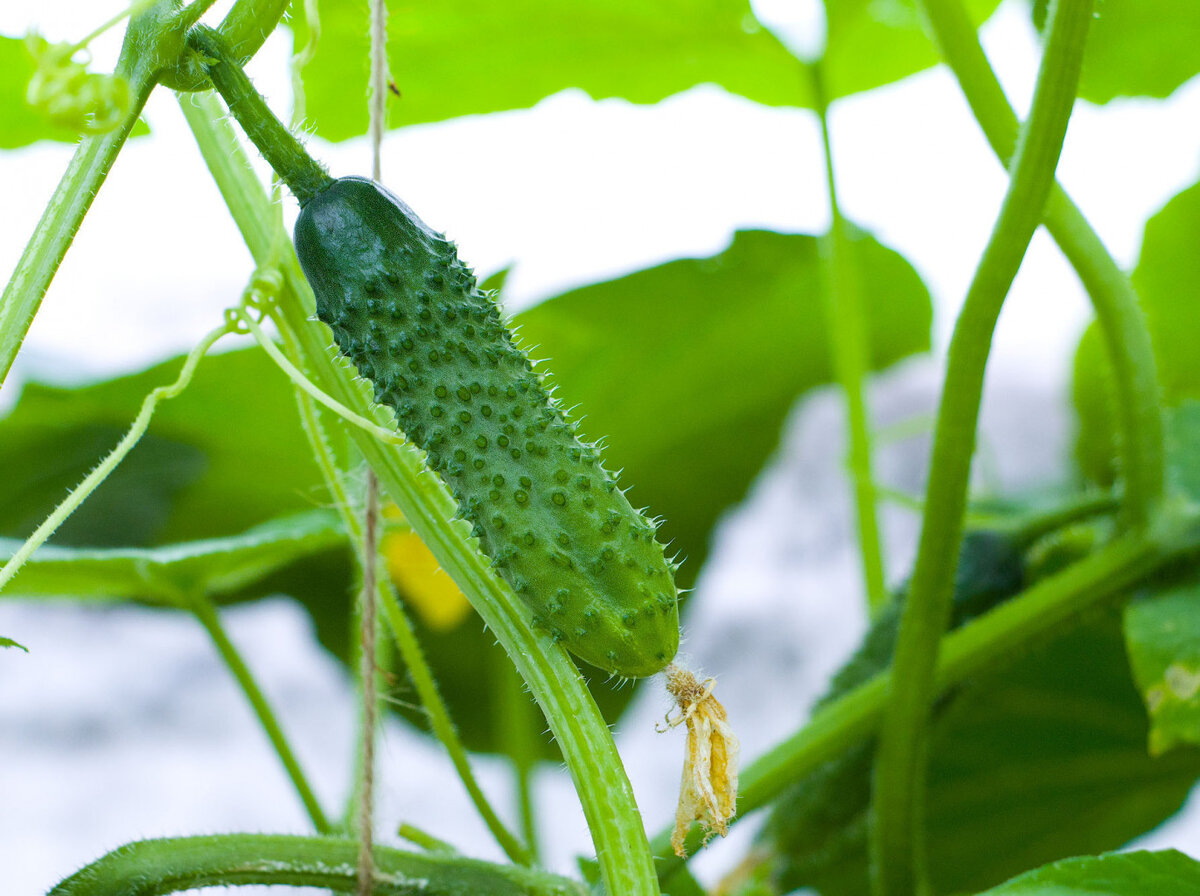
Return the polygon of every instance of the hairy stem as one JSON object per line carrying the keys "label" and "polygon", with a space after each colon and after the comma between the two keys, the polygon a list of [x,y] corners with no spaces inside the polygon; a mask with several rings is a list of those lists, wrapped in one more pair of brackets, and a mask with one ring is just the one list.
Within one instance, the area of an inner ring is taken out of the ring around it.
{"label": "hairy stem", "polygon": [[271,111],[242,70],[229,46],[215,30],[200,25],[189,33],[188,42],[204,56],[206,66],[214,85],[247,135],[302,205],[332,182],[332,178],[307,152],[291,132]]}
{"label": "hairy stem", "polygon": [[[1127,527],[1146,525],[1163,494],[1165,474],[1164,435],[1155,362],[1149,332],[1132,286],[1069,195],[1055,182],[1044,209],[1044,223],[1079,276],[1091,300],[1114,373],[1124,485],[1122,517]],[[961,0],[919,0],[940,49],[994,152],[1007,166],[1017,143],[1018,120],[987,60]]]}
{"label": "hairy stem", "polygon": [[860,291],[852,258],[853,249],[838,199],[828,119],[828,104],[820,63],[809,66],[821,131],[825,172],[831,211],[830,230],[821,243],[825,274],[825,303],[831,355],[837,378],[845,398],[849,447],[849,467],[854,493],[860,552],[869,611],[876,613],[888,600],[880,539],[872,461],[872,452],[864,385],[868,367],[868,344]]}
{"label": "hairy stem", "polygon": [[926,889],[923,801],[926,766],[928,713],[935,693],[934,673],[939,643],[948,621],[956,562],[961,542],[967,490],[986,363],[998,314],[1038,224],[1051,186],[1073,105],[1087,30],[1093,8],[1093,0],[1057,0],[1052,4],[1050,30],[1029,120],[1023,128],[1013,161],[1010,184],[998,218],[970,286],[950,343],[946,374],[935,431],[923,526],[908,599],[902,616],[892,668],[891,691],[874,764],[870,839],[873,889],[877,896],[908,896]]}

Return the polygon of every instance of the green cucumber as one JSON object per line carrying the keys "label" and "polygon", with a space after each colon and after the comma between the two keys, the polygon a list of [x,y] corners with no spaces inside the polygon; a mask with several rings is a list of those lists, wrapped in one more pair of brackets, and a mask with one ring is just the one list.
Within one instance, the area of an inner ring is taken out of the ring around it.
{"label": "green cucumber", "polygon": [[631,506],[613,474],[604,469],[597,446],[582,442],[505,324],[492,297],[479,290],[472,272],[458,259],[454,245],[423,223],[408,206],[376,183],[356,176],[330,182],[304,200],[294,233],[297,255],[316,296],[318,317],[330,327],[338,347],[372,385],[376,400],[391,407],[405,436],[425,452],[428,466],[445,482],[493,566],[532,611],[534,619],[577,657],[618,677],[645,677],[660,671],[676,655],[679,637],[674,567],[655,538],[656,525]]}

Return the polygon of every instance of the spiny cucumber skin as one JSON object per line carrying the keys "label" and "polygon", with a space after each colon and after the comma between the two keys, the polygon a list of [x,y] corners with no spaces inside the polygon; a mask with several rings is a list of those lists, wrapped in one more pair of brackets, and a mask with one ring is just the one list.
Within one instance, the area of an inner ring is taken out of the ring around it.
{"label": "spiny cucumber skin", "polygon": [[582,443],[505,325],[492,298],[478,290],[472,272],[458,259],[454,246],[423,223],[403,202],[369,179],[350,177],[337,180],[306,203],[295,226],[296,254],[317,298],[318,317],[331,328],[338,347],[373,386],[375,399],[391,407],[405,436],[426,452],[428,465],[444,480],[493,566],[533,612],[534,622],[550,630],[577,657],[614,675],[635,678],[658,673],[677,653],[679,636],[674,568],[655,539],[655,525],[631,506],[594,446]]}

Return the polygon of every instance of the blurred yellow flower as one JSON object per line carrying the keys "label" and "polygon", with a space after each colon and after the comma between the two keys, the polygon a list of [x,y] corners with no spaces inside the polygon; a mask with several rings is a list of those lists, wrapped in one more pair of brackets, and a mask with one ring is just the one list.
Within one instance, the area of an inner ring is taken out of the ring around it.
{"label": "blurred yellow flower", "polygon": [[441,570],[431,552],[413,531],[390,533],[383,538],[381,545],[390,576],[401,591],[406,602],[417,614],[425,625],[435,630],[444,631],[457,627],[469,614],[472,607],[450,576]]}

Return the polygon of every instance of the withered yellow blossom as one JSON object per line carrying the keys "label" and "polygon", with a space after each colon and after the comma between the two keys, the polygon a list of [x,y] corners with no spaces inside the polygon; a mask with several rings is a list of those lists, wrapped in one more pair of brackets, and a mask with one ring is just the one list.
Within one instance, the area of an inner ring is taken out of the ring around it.
{"label": "withered yellow blossom", "polygon": [[700,821],[707,837],[714,833],[726,836],[729,822],[736,810],[739,744],[729,725],[725,709],[713,695],[714,678],[701,682],[690,672],[673,664],[665,670],[667,690],[676,702],[678,716],[673,718],[669,712],[666,719],[669,729],[686,723],[687,741],[675,827],[671,841],[675,855],[686,858],[685,839],[692,821]]}

